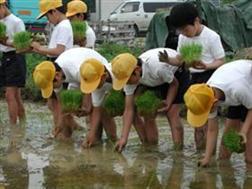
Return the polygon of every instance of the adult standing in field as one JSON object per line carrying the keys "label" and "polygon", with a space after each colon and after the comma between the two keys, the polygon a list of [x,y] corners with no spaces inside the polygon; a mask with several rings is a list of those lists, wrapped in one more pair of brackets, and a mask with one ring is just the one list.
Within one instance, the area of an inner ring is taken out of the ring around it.
{"label": "adult standing in field", "polygon": [[[38,19],[43,18],[41,17],[46,16],[49,22],[55,26],[52,33],[50,41],[48,46],[43,46],[38,43],[39,42],[34,42],[32,43],[33,51],[40,54],[45,55],[47,56],[49,61],[55,61],[60,54],[64,52],[64,51],[73,47],[73,36],[72,27],[70,22],[65,15],[65,9],[63,5],[61,0],[40,0],[39,5],[40,11],[40,15],[36,18]],[[48,100],[48,105],[50,110],[51,109],[53,113],[53,116],[55,125],[56,125],[60,115],[60,106],[54,92]]]}
{"label": "adult standing in field", "polygon": [[88,8],[86,4],[83,1],[79,0],[71,0],[67,5],[67,10],[66,15],[71,21],[75,21],[76,20],[85,22],[85,23],[87,27],[85,34],[82,34],[85,36],[86,40],[83,45],[85,47],[94,49],[95,47],[96,36],[94,30],[89,26],[87,20],[88,14]]}
{"label": "adult standing in field", "polygon": [[[225,53],[222,45],[220,37],[217,33],[201,23],[200,17],[196,7],[191,3],[183,3],[174,6],[171,11],[170,16],[170,22],[180,33],[179,37],[177,50],[179,54],[177,57],[173,58],[172,57],[162,61],[164,61],[172,65],[180,65],[184,63],[181,59],[180,50],[183,45],[194,44],[200,44],[203,48],[201,58],[201,60],[196,63],[193,63],[194,67],[190,67],[191,79],[190,84],[201,83],[205,83],[210,77],[217,68],[224,64]],[[205,148],[206,128],[207,127],[195,128],[195,136],[196,148],[199,150]]]}
{"label": "adult standing in field", "polygon": [[[174,146],[180,149],[183,147],[183,127],[179,117],[179,104],[183,102],[183,95],[186,90],[189,83],[189,73],[182,67],[173,66],[160,61],[158,56],[160,51],[166,51],[170,57],[176,57],[178,53],[174,50],[166,48],[158,48],[156,49],[152,49],[140,55],[138,59],[132,55],[127,53],[121,54],[116,57],[112,60],[112,70],[115,77],[113,84],[113,88],[116,90],[124,89],[125,95],[125,108],[123,116],[123,125],[121,137],[116,144],[116,149],[121,153],[127,142],[131,126],[133,122],[137,121],[138,116],[135,110],[134,104],[136,95],[138,95],[141,89],[152,91],[165,102],[165,106],[157,111],[165,113],[170,124]],[[144,116],[144,130],[140,138],[142,137],[144,142],[151,144],[158,144],[158,129],[155,121],[156,115],[152,116]],[[141,122],[138,121],[137,127],[139,127]]]}
{"label": "adult standing in field", "polygon": [[10,124],[16,124],[18,119],[21,122],[25,120],[25,111],[22,100],[21,95],[21,88],[25,86],[26,74],[26,67],[25,56],[22,54],[16,54],[16,50],[13,46],[13,40],[14,34],[18,32],[25,31],[25,26],[22,20],[11,13],[5,0],[0,0],[0,22],[6,25],[6,38],[0,40],[0,50],[3,54],[1,59],[0,70],[0,87],[5,87],[5,97],[8,105],[8,109],[9,117]]}

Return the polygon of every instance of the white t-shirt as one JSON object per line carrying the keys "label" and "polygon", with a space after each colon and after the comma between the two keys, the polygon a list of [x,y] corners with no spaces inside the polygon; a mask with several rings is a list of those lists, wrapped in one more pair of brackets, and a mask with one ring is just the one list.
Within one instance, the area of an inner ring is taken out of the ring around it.
{"label": "white t-shirt", "polygon": [[[180,49],[182,45],[193,43],[201,44],[203,48],[203,50],[201,60],[203,62],[206,64],[210,64],[211,63],[215,60],[217,59],[224,58],[225,54],[225,52],[222,45],[220,37],[216,32],[205,26],[202,27],[204,27],[202,31],[199,36],[197,36],[190,38],[185,36],[181,34],[179,35],[177,51],[180,52]],[[193,73],[200,72],[204,72],[205,70],[200,69],[190,68],[190,72]]]}
{"label": "white t-shirt", "polygon": [[[23,21],[19,18],[12,14],[11,14],[6,17],[0,20],[0,22],[4,23],[6,26],[6,34],[8,38],[7,42],[8,42],[12,43],[13,41],[14,34],[18,32],[25,31],[25,26]],[[0,44],[0,50],[1,52],[5,52],[14,51],[15,49],[15,48],[7,46]]]}
{"label": "white t-shirt", "polygon": [[104,57],[94,50],[87,48],[73,48],[71,49],[66,51],[61,54],[55,61],[62,69],[66,77],[65,82],[70,83],[70,88],[73,88],[73,86],[77,87],[77,85],[79,89],[80,81],[80,75],[79,71],[80,67],[85,60],[92,58],[94,58],[100,61],[105,64],[108,63],[106,59]]}
{"label": "white t-shirt", "polygon": [[[93,92],[92,91],[91,97],[92,95],[92,103],[94,107],[99,107],[101,106],[104,99],[104,98],[108,92],[112,89],[112,83],[106,82],[105,82],[103,86],[101,88],[97,89]],[[112,68],[111,63],[107,63],[106,65],[105,63],[105,66],[109,73],[112,78],[113,81],[114,77],[114,76],[112,72]]]}
{"label": "white t-shirt", "polygon": [[89,26],[87,22],[86,21],[87,26],[86,35],[86,46],[87,48],[91,48],[93,49],[95,48],[96,36],[94,30]]}
{"label": "white t-shirt", "polygon": [[[177,68],[176,66],[172,66],[168,63],[160,62],[159,59],[158,55],[161,50],[163,52],[165,49],[170,57],[175,57],[177,56],[177,52],[175,50],[167,48],[155,48],[157,49],[152,49],[145,52],[138,57],[143,61],[142,68],[142,75],[139,84],[141,84],[152,87],[158,86],[165,83],[170,83],[173,81],[174,77],[174,73],[176,72]],[[128,84],[124,87],[124,91],[126,95],[130,95],[134,94],[135,88],[136,90],[137,85],[128,85]]]}
{"label": "white t-shirt", "polygon": [[67,50],[73,48],[73,34],[72,27],[70,21],[66,19],[67,20],[64,20],[59,23],[54,27],[51,37],[48,48],[55,48],[58,46],[56,45],[61,45],[65,46],[65,50]]}
{"label": "white t-shirt", "polygon": [[252,87],[251,83],[252,79],[252,61],[250,60],[238,60],[226,64],[218,68],[213,74],[208,81],[207,84],[212,87],[215,87],[223,91],[225,95],[225,100],[220,103],[224,105],[231,106],[244,105],[246,108],[251,109],[252,107]]}

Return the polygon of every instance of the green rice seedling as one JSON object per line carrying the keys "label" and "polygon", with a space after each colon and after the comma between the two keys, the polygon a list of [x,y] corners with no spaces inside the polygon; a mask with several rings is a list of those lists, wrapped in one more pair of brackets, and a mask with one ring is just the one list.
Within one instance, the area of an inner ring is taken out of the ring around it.
{"label": "green rice seedling", "polygon": [[0,39],[2,39],[6,37],[6,25],[4,23],[0,22]]}
{"label": "green rice seedling", "polygon": [[31,33],[26,31],[21,31],[23,32],[18,32],[14,34],[14,38],[13,41],[14,47],[15,47],[17,52],[22,52],[27,50],[31,48],[30,47],[32,40]]}
{"label": "green rice seedling", "polygon": [[232,152],[241,153],[245,151],[245,144],[242,143],[242,137],[236,132],[238,131],[232,130],[229,131],[223,135],[223,143],[226,148],[227,148]]}
{"label": "green rice seedling", "polygon": [[122,115],[124,111],[125,103],[124,95],[122,91],[119,91],[111,90],[106,96],[103,102],[103,106],[105,110],[109,115],[113,117],[117,116],[121,116]]}
{"label": "green rice seedling", "polygon": [[78,110],[81,107],[82,103],[82,99],[83,95],[80,90],[65,90],[61,91],[59,96],[60,98],[60,102],[62,107],[62,111],[66,113],[69,112],[74,112]]}
{"label": "green rice seedling", "polygon": [[182,46],[181,45],[180,51],[181,57],[184,62],[189,66],[191,66],[191,64],[195,61],[199,61],[201,58],[202,53],[203,49],[202,45],[201,44],[193,43],[191,44],[186,44]]}
{"label": "green rice seedling", "polygon": [[87,27],[87,26],[86,22],[80,21],[72,21],[71,23],[74,37],[74,41],[75,43],[79,43],[79,42],[84,40],[85,39],[85,35]]}
{"label": "green rice seedling", "polygon": [[141,96],[136,97],[136,99],[135,103],[137,108],[137,112],[141,115],[146,117],[149,116],[154,116],[159,108],[160,108],[162,102],[161,99],[156,96],[154,92],[150,91],[145,91],[144,94],[140,95]]}

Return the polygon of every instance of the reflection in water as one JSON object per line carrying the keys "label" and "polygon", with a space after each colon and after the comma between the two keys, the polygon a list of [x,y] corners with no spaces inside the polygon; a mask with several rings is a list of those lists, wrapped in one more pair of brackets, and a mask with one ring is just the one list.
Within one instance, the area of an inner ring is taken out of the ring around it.
{"label": "reflection in water", "polygon": [[[233,154],[231,161],[218,161],[210,168],[203,169],[197,167],[197,162],[201,155],[196,153],[194,146],[193,130],[189,127],[185,127],[185,149],[181,152],[173,151],[173,145],[166,119],[161,117],[158,120],[160,135],[160,142],[159,146],[141,146],[135,131],[131,132],[127,148],[122,154],[115,153],[113,149],[114,144],[106,141],[102,144],[91,149],[81,150],[79,138],[83,138],[83,131],[76,132],[72,141],[66,142],[55,141],[49,137],[52,125],[52,118],[48,111],[46,106],[36,105],[26,103],[27,115],[27,125],[12,127],[6,124],[7,112],[3,111],[0,115],[2,122],[0,126],[0,188],[13,189],[38,189],[42,188],[51,189],[87,188],[108,189],[112,188],[139,189],[191,189],[215,189],[251,189],[252,183],[252,169],[245,166],[243,155]],[[1,110],[7,110],[6,105],[0,102]],[[84,126],[83,120],[77,120]],[[119,118],[116,123],[122,123]]]}

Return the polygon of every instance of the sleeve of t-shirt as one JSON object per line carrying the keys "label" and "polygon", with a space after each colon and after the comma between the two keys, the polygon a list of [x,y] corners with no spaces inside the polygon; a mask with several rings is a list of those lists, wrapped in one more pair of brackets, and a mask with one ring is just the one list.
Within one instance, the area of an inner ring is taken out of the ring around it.
{"label": "sleeve of t-shirt", "polygon": [[172,82],[174,78],[174,74],[168,67],[164,66],[163,67],[163,68],[158,70],[158,74],[160,78],[162,78],[163,81],[167,83],[171,83]]}
{"label": "sleeve of t-shirt", "polygon": [[236,90],[239,92],[236,95],[236,96],[239,100],[240,103],[248,109],[252,109],[252,99],[251,95],[252,87],[247,87],[249,88],[244,87]]}
{"label": "sleeve of t-shirt", "polygon": [[180,34],[178,38],[178,44],[177,49],[177,53],[180,54],[180,49],[183,42],[182,43],[183,39],[182,40],[183,36]]}
{"label": "sleeve of t-shirt", "polygon": [[125,85],[123,89],[125,93],[126,96],[133,95],[137,87],[137,85],[131,85],[127,84],[129,85]]}
{"label": "sleeve of t-shirt", "polygon": [[95,46],[96,37],[95,34],[91,28],[89,28],[86,32],[86,40],[87,42],[86,47],[90,48],[94,48]]}
{"label": "sleeve of t-shirt", "polygon": [[220,36],[219,35],[213,36],[212,40],[211,38],[210,40],[210,45],[211,43],[210,50],[212,54],[215,59],[219,59],[225,57],[225,52],[223,46],[221,42]]}
{"label": "sleeve of t-shirt", "polygon": [[112,87],[112,85],[105,83],[103,87],[99,89],[97,89],[93,92],[91,93],[92,103],[94,107],[99,107],[101,106],[104,99],[106,95]]}
{"label": "sleeve of t-shirt", "polygon": [[60,35],[57,35],[55,43],[58,45],[61,45],[66,46],[68,42],[69,38],[69,34],[71,33],[70,29],[72,28],[64,27],[60,27],[58,31]]}
{"label": "sleeve of t-shirt", "polygon": [[18,21],[16,24],[16,28],[15,26],[16,30],[15,32],[20,32],[25,31],[25,26],[23,22],[24,21],[19,20],[21,21]]}

